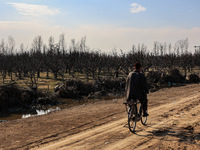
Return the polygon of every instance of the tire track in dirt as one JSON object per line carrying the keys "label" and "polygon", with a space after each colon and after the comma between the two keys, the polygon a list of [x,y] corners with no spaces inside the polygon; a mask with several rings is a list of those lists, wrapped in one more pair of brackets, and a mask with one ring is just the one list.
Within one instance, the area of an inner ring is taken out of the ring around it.
{"label": "tire track in dirt", "polygon": [[[97,125],[93,125],[94,121],[89,122],[81,125],[77,127],[72,128],[69,130],[63,131],[65,132],[61,132],[54,134],[50,134],[52,135],[46,136],[46,137],[30,143],[28,145],[24,145],[20,147],[17,147],[17,149],[23,149],[27,147],[29,148],[27,149],[33,149],[38,146],[34,146],[37,145],[43,145],[57,141],[64,138],[72,135],[76,135],[76,134],[81,132],[81,133],[90,129],[92,129],[96,127],[101,126],[105,124],[107,124],[112,121],[106,121],[107,118],[111,117],[111,118],[116,115],[121,114],[125,111],[123,111],[123,112],[113,113],[105,117],[99,118],[99,121],[103,121],[101,123]],[[79,128],[81,129],[77,131],[78,128]],[[69,133],[70,131],[70,135]],[[90,127],[87,127],[88,126]]]}
{"label": "tire track in dirt", "polygon": [[[176,144],[181,142],[177,141],[181,136],[177,133],[180,128],[186,126],[185,128],[189,126],[199,122],[197,115],[200,115],[199,109],[200,105],[200,93],[196,93],[195,95],[191,95],[187,97],[182,98],[176,101],[168,104],[161,105],[157,107],[149,109],[150,116],[148,119],[148,126],[142,126],[141,123],[138,123],[136,129],[136,135],[129,132],[128,128],[123,127],[126,122],[127,122],[127,118],[120,119],[113,122],[108,123],[71,136],[69,136],[59,141],[54,143],[50,143],[49,145],[45,145],[38,149],[49,149],[47,150],[54,149],[109,149],[107,150],[116,149],[144,149],[155,148],[152,146],[159,144],[161,140],[162,140],[169,135],[176,138]],[[197,147],[200,145],[196,145]]]}
{"label": "tire track in dirt", "polygon": [[[150,145],[153,145],[159,142],[160,142],[161,138],[170,132],[172,125],[176,126],[180,126],[180,122],[183,122],[183,119],[187,118],[191,118],[190,112],[187,112],[188,115],[185,115],[185,109],[192,110],[190,109],[194,106],[193,105],[197,104],[196,108],[194,109],[199,112],[199,104],[200,94],[199,94],[197,95],[196,95],[184,98],[175,103],[173,102],[169,104],[163,106],[163,105],[154,109],[150,110],[151,117],[153,117],[153,119],[151,119],[149,124],[147,128],[137,133],[138,136],[133,135],[123,140],[119,141],[118,141],[107,147],[104,149],[130,149],[134,147],[134,149],[143,149],[148,148],[149,150]],[[197,116],[196,118],[189,121],[190,123],[191,124],[200,120]],[[155,113],[158,112],[162,112],[168,116],[166,117],[162,115],[156,116]],[[173,114],[177,114],[177,112],[183,114],[178,116],[179,118],[173,116]],[[149,141],[150,144],[148,144],[144,141]],[[173,113],[169,110],[174,110],[174,113]],[[183,125],[185,124],[181,124],[181,126]],[[162,118],[158,117],[161,116]],[[148,140],[151,139],[152,137],[152,140]]]}
{"label": "tire track in dirt", "polygon": [[[193,129],[194,125],[199,122],[199,118],[197,117],[193,117],[192,119],[192,113],[199,114],[200,106],[200,105],[195,106],[192,111],[189,111],[184,114],[177,116],[173,116],[173,115],[167,119],[167,122],[163,122],[158,126],[151,131],[149,132],[153,135],[149,138],[154,138],[151,140],[147,139],[143,139],[134,149],[155,149],[160,146],[159,145],[161,141],[165,141],[166,140],[166,136],[170,137],[170,140],[168,138],[167,141],[174,141],[171,139],[173,138],[177,141],[179,141],[183,139],[182,135],[187,135],[187,132],[183,133],[184,129],[191,128]],[[165,148],[160,148],[163,149],[171,149],[165,145]],[[196,145],[195,148],[196,149],[200,148],[200,146]],[[123,148],[126,149],[130,149],[130,147],[128,148]],[[179,112],[180,112],[180,110],[176,110]],[[145,132],[147,131],[148,133],[147,129]],[[187,131],[190,132],[190,131],[191,130]],[[150,128],[152,128],[151,126]],[[192,136],[194,136],[193,134]],[[194,148],[194,145],[193,146]]]}

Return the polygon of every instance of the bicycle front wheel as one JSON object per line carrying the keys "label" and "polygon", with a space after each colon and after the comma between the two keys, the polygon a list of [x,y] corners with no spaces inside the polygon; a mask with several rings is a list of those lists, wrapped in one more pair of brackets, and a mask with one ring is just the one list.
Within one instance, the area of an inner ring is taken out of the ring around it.
{"label": "bicycle front wheel", "polygon": [[136,122],[135,116],[133,110],[134,112],[133,107],[131,107],[129,108],[128,117],[128,123],[129,129],[131,132],[135,132],[136,124],[137,120]]}

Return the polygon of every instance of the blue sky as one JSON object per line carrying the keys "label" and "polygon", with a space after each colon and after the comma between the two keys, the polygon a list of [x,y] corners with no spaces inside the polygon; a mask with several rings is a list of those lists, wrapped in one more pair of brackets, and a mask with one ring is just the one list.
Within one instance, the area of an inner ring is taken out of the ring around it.
{"label": "blue sky", "polygon": [[78,42],[83,36],[87,36],[87,45],[92,49],[99,49],[108,52],[115,48],[126,51],[130,50],[133,44],[144,43],[150,51],[154,41],[172,43],[172,44],[181,39],[189,38],[190,50],[192,51],[194,45],[200,45],[200,0],[0,0],[0,40],[4,38],[6,41],[9,35],[11,35],[15,38],[16,46],[19,46],[22,42],[28,46],[30,45],[34,37],[40,35],[42,36],[45,43],[47,43],[48,39],[51,35],[58,39],[59,35],[63,33],[65,34],[66,40],[69,44],[71,38],[75,38]]}

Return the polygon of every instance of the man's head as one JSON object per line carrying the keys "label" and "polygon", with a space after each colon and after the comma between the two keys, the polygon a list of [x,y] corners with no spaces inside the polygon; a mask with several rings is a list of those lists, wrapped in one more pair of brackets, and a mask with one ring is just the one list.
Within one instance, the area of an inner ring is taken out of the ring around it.
{"label": "man's head", "polygon": [[142,69],[142,67],[140,63],[138,62],[134,64],[135,70],[140,72]]}

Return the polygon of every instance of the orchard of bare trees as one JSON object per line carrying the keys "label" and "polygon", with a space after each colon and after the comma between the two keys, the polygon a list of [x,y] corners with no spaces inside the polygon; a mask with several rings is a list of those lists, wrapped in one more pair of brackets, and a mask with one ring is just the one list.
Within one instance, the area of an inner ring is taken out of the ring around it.
{"label": "orchard of bare trees", "polygon": [[188,39],[179,40],[174,45],[165,43],[154,42],[153,50],[148,50],[144,44],[133,45],[129,52],[124,53],[122,49],[119,53],[116,49],[111,53],[103,53],[97,50],[91,50],[86,44],[86,36],[77,42],[73,38],[67,47],[64,34],[61,34],[58,42],[55,42],[53,37],[50,37],[48,44],[44,43],[42,37],[40,36],[35,37],[30,48],[26,48],[22,43],[19,50],[15,48],[15,40],[10,36],[6,42],[3,38],[0,42],[0,75],[2,80],[1,83],[9,76],[12,81],[14,77],[20,79],[24,77],[29,77],[33,85],[40,76],[41,73],[45,73],[47,78],[49,78],[49,73],[53,73],[55,80],[60,76],[64,82],[65,78],[64,74],[73,75],[78,73],[84,75],[86,79],[92,78],[97,79],[103,76],[108,76],[112,78],[117,78],[123,76],[125,77],[133,68],[135,62],[140,62],[142,65],[145,72],[154,71],[161,71],[166,73],[174,69],[182,70],[183,76],[187,77],[188,73],[195,69],[199,69],[200,65],[200,52],[191,53],[188,47]]}
{"label": "orchard of bare trees", "polygon": [[[142,64],[149,86],[151,92],[155,91],[161,88],[183,83],[190,82],[199,82],[200,52],[191,53],[188,49],[188,39],[180,40],[175,43],[175,45],[163,43],[154,42],[153,50],[148,50],[144,44],[133,45],[131,49],[126,53],[122,50],[118,51],[114,49],[111,53],[103,53],[99,50],[91,50],[86,44],[86,36],[77,42],[73,38],[67,47],[64,34],[61,34],[58,42],[55,42],[53,37],[50,37],[48,44],[43,43],[42,37],[38,36],[34,38],[31,47],[27,48],[22,44],[20,45],[20,49],[15,49],[15,42],[14,38],[10,36],[7,41],[3,40],[0,41],[0,111],[7,111],[12,107],[16,108],[20,107],[22,112],[32,110],[32,108],[40,107],[40,105],[54,105],[60,103],[57,99],[61,98],[84,99],[99,99],[110,94],[117,95],[123,94],[125,87],[125,79],[129,72],[133,70],[134,63],[139,62]],[[48,87],[46,92],[45,86]],[[48,92],[52,90],[55,92]]]}

